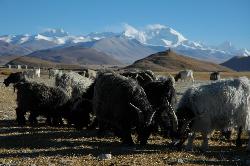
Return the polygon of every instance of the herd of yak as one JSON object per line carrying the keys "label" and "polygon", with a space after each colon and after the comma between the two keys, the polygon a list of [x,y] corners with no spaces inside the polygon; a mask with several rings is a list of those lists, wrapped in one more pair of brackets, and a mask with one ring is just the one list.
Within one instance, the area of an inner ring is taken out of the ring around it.
{"label": "herd of yak", "polygon": [[[239,133],[235,145],[242,146],[241,135],[243,130],[248,131],[250,136],[250,79],[243,77],[232,79],[219,79],[218,73],[213,73],[212,78],[216,77],[217,80],[205,85],[193,84],[183,95],[178,104],[176,98],[175,81],[183,78],[190,77],[194,83],[193,74],[191,70],[182,71],[174,77],[170,76],[169,77],[157,76],[150,70],[133,72],[127,71],[123,72],[105,71],[100,71],[92,75],[90,70],[82,72],[61,72],[53,71],[55,75],[55,86],[50,86],[40,83],[28,81],[22,72],[12,73],[3,82],[7,86],[12,83],[17,91],[17,99],[16,118],[18,125],[24,126],[27,123],[25,117],[26,113],[29,112],[28,121],[30,125],[37,125],[37,116],[45,116],[47,125],[63,125],[66,121],[67,125],[71,125],[78,129],[87,128],[91,129],[98,128],[100,134],[104,131],[112,131],[117,137],[121,138],[122,144],[129,146],[135,145],[131,136],[131,132],[137,133],[138,137],[138,141],[141,145],[145,145],[151,133],[159,133],[163,136],[172,140],[172,146],[181,147],[188,138],[186,149],[192,149],[196,132],[201,132],[203,141],[201,149],[206,150],[208,147],[208,138],[210,133],[216,129],[221,131],[235,129]],[[250,150],[250,138],[246,150]]]}

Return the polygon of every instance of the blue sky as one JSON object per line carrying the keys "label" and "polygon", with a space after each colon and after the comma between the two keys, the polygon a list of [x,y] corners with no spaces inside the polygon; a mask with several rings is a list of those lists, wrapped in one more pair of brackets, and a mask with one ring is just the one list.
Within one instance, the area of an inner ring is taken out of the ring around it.
{"label": "blue sky", "polygon": [[0,35],[7,34],[11,34],[34,33],[39,32],[47,28],[62,28],[72,34],[86,34],[90,32],[114,30],[112,31],[118,31],[122,30],[122,24],[126,23],[138,28],[144,27],[149,24],[161,24],[169,26],[183,34],[187,38],[191,40],[204,42],[211,45],[220,43],[224,41],[230,41],[235,45],[239,47],[245,47],[250,49],[250,0],[0,0]]}

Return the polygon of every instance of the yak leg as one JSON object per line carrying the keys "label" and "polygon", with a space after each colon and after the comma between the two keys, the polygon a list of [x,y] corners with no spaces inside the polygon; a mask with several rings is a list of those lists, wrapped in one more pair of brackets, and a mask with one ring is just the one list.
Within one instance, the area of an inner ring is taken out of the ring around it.
{"label": "yak leg", "polygon": [[52,126],[58,126],[60,122],[60,118],[58,117],[52,116]]}
{"label": "yak leg", "polygon": [[237,135],[236,143],[236,147],[241,147],[242,145],[241,134],[242,136],[242,127],[239,127]]}
{"label": "yak leg", "polygon": [[52,125],[52,120],[51,122],[52,118],[49,114],[47,117],[46,115],[46,124],[50,126]]}
{"label": "yak leg", "polygon": [[193,148],[193,142],[195,138],[195,132],[191,132],[190,134],[189,132],[188,141],[188,142],[185,149],[188,150],[192,150]]}
{"label": "yak leg", "polygon": [[63,125],[63,121],[61,115],[58,113],[54,113],[50,115],[52,119],[52,125],[55,126]]}
{"label": "yak leg", "polygon": [[221,135],[225,137],[225,139],[226,139],[230,141],[232,133],[232,130],[228,128],[226,129],[222,129],[221,131]]}
{"label": "yak leg", "polygon": [[130,129],[123,128],[121,129],[116,128],[114,131],[115,135],[116,135],[121,138],[123,146],[124,145],[129,146],[133,146],[134,144],[133,140],[132,139]]}
{"label": "yak leg", "polygon": [[96,117],[95,117],[93,121],[92,120],[92,124],[91,122],[90,124],[87,128],[88,130],[92,130],[96,128],[98,125],[98,121]]}
{"label": "yak leg", "polygon": [[249,138],[247,148],[246,150],[250,152],[250,131],[249,129],[248,134]]}
{"label": "yak leg", "polygon": [[202,132],[202,138],[203,140],[201,148],[204,152],[205,151],[208,149],[208,133],[206,132]]}
{"label": "yak leg", "polygon": [[111,126],[109,124],[102,121],[97,121],[99,120],[95,121],[99,124],[98,125],[99,128],[97,132],[98,137],[104,137],[105,136],[105,132],[111,129]]}
{"label": "yak leg", "polygon": [[58,119],[59,125],[63,126],[64,124],[62,117],[61,117]]}
{"label": "yak leg", "polygon": [[18,125],[22,125],[21,126],[25,125],[26,122],[24,114],[26,113],[23,111],[24,110],[18,107],[17,109],[16,107],[16,119],[18,123]]}
{"label": "yak leg", "polygon": [[38,123],[36,118],[37,116],[37,114],[31,111],[30,113],[29,120],[30,124],[33,125],[37,124]]}
{"label": "yak leg", "polygon": [[122,133],[121,136],[122,142],[124,145],[133,146],[134,144],[133,139],[132,141],[131,133],[127,131],[126,131]]}

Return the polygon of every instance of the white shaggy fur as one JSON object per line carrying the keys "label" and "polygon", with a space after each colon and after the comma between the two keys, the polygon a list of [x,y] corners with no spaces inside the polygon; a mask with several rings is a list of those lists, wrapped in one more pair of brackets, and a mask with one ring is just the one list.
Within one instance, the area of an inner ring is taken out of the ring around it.
{"label": "white shaggy fur", "polygon": [[97,72],[95,70],[87,69],[84,71],[84,75],[83,76],[90,78],[94,80],[96,78],[97,74]]}
{"label": "white shaggy fur", "polygon": [[35,71],[35,77],[36,75],[39,79],[40,77],[40,68],[36,69],[34,69]]}
{"label": "white shaggy fur", "polygon": [[[195,132],[201,132],[203,139],[203,143],[202,147],[205,151],[208,147],[208,135],[212,130],[217,129],[221,130],[225,128],[232,127],[243,127],[243,129],[247,130],[250,135],[250,82],[245,76],[237,79],[222,80],[211,84],[193,87],[187,90],[183,96],[179,104],[178,108],[185,107],[192,111],[195,115],[191,129],[192,132],[189,136],[187,145],[187,149],[192,149],[193,141],[195,137]],[[249,142],[246,150],[250,150],[250,136],[249,138]]]}
{"label": "white shaggy fur", "polygon": [[75,99],[78,97],[80,97],[93,82],[94,81],[89,78],[82,76],[77,73],[73,72],[68,72],[70,73],[64,73],[61,75],[56,75],[56,78],[55,85],[60,87],[65,90],[69,97]]}
{"label": "white shaggy fur", "polygon": [[35,73],[34,69],[28,69],[24,71],[23,72],[24,76],[27,78],[34,78],[35,77]]}
{"label": "white shaggy fur", "polygon": [[23,70],[23,74],[26,76],[24,77],[31,78],[38,77],[39,79],[40,75],[40,68],[36,69],[28,69],[24,71]]}
{"label": "white shaggy fur", "polygon": [[63,73],[62,70],[54,69],[49,69],[49,79],[52,77],[54,77],[58,74],[60,77]]}

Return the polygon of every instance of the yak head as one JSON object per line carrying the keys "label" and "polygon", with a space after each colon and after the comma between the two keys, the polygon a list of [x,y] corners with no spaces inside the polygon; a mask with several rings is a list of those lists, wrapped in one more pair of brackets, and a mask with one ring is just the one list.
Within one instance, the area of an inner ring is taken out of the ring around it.
{"label": "yak head", "polygon": [[149,83],[144,86],[145,91],[150,102],[156,112],[153,121],[155,122],[154,124],[157,131],[158,129],[158,125],[161,129],[161,131],[164,136],[169,136],[171,132],[176,132],[178,127],[178,122],[177,117],[174,110],[175,110],[176,98],[176,93],[171,80],[165,80],[163,81],[154,81]]}
{"label": "yak head", "polygon": [[177,109],[176,116],[177,114],[179,125],[178,123],[178,128],[177,132],[173,132],[171,136],[172,140],[173,140],[172,144],[177,147],[183,146],[182,145],[186,140],[188,137],[189,132],[190,134],[190,130],[192,126],[193,121],[195,117],[194,113],[187,107],[181,107]]}
{"label": "yak head", "polygon": [[133,120],[136,122],[136,129],[138,136],[138,140],[142,146],[146,144],[149,137],[152,131],[153,122],[152,119],[154,118],[155,112],[152,108],[150,104],[146,105],[147,106],[143,108],[146,110],[142,110],[133,104],[131,103],[129,103],[130,108],[134,113],[133,117],[137,117]]}
{"label": "yak head", "polygon": [[22,72],[18,72],[14,73],[11,73],[5,80],[4,78],[4,82],[3,82],[7,88],[9,85],[10,84],[12,83],[15,84],[19,82],[25,81],[25,77]]}

